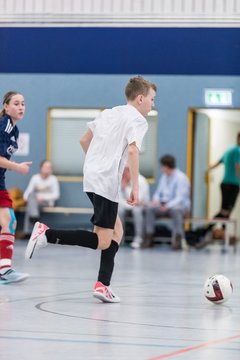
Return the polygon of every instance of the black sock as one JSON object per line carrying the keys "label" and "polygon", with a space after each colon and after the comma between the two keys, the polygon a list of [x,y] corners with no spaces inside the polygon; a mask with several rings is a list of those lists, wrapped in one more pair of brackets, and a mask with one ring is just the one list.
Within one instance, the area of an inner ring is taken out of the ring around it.
{"label": "black sock", "polygon": [[34,224],[35,222],[39,221],[39,217],[30,217],[30,221]]}
{"label": "black sock", "polygon": [[74,245],[95,249],[97,249],[98,245],[98,238],[97,234],[89,231],[83,230],[58,230],[48,229],[45,234],[49,243],[65,245]]}
{"label": "black sock", "polygon": [[113,240],[112,239],[110,247],[104,250],[102,250],[101,254],[100,267],[98,277],[98,281],[102,282],[105,286],[109,286],[110,284],[111,279],[114,267],[114,261],[115,255],[118,250],[119,246],[117,242]]}

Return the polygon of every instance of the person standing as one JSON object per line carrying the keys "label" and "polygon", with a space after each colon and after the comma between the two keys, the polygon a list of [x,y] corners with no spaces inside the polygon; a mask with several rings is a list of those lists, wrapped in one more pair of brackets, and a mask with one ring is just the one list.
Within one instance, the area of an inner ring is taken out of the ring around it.
{"label": "person standing", "polygon": [[120,302],[120,298],[114,293],[110,286],[114,265],[114,259],[123,235],[123,230],[120,218],[117,214],[118,210],[119,193],[121,188],[121,181],[124,168],[128,161],[132,180],[130,196],[127,202],[134,207],[138,202],[139,154],[144,136],[149,126],[145,118],[154,105],[154,98],[157,90],[154,84],[138,75],[129,80],[125,90],[127,104],[104,110],[94,121],[88,123],[88,129],[80,139],[80,143],[86,155],[84,165],[84,189],[93,205],[94,212],[91,221],[94,226],[93,232],[82,230],[58,230],[50,229],[44,224],[36,223],[28,243],[25,255],[26,259],[30,259],[35,250],[47,245],[48,243],[66,245],[76,245],[101,250],[100,268],[97,281],[94,288],[93,295],[102,301],[114,303]]}
{"label": "person standing", "polygon": [[34,223],[39,220],[41,208],[45,206],[54,206],[55,202],[59,199],[60,195],[59,184],[57,177],[53,173],[52,163],[47,160],[43,160],[40,165],[39,173],[32,176],[28,185],[23,195],[24,200],[27,202],[24,220],[24,229],[23,229],[25,236],[31,233]]}
{"label": "person standing", "polygon": [[32,162],[25,162],[17,163],[10,160],[12,155],[18,148],[17,142],[19,135],[19,131],[16,123],[23,118],[25,110],[25,104],[23,95],[18,92],[10,91],[3,96],[3,108],[0,113],[0,225],[1,229],[0,236],[0,284],[6,284],[23,281],[29,277],[29,274],[18,272],[12,268],[12,262],[14,243],[15,239],[16,219],[12,205],[12,201],[9,196],[7,189],[6,191],[5,176],[6,170],[10,170],[15,171],[24,176],[29,170],[29,166]]}
{"label": "person standing", "polygon": [[[229,218],[236,203],[237,198],[239,193],[240,183],[240,131],[237,135],[236,144],[226,151],[218,161],[207,169],[206,174],[208,176],[210,172],[221,164],[225,165],[224,166],[224,174],[223,179],[220,186],[221,190],[222,199],[221,208],[219,212],[213,218]],[[210,225],[211,227],[215,225]]]}
{"label": "person standing", "polygon": [[176,159],[171,155],[167,154],[160,158],[160,162],[162,173],[156,190],[153,195],[152,202],[146,209],[146,238],[143,247],[148,247],[152,246],[153,236],[155,229],[155,218],[168,217],[172,218],[173,222],[172,249],[177,250],[181,250],[181,241],[184,236],[184,218],[190,211],[191,202],[190,199],[190,183],[186,175],[176,167]]}
{"label": "person standing", "polygon": [[[206,171],[205,175],[205,179],[208,179],[210,172],[221,164],[224,165],[224,173],[222,181],[220,185],[221,193],[221,206],[220,211],[212,218],[221,218],[226,219],[230,218],[232,212],[236,203],[239,192],[240,184],[240,131],[237,135],[236,144],[228,149],[216,163],[209,167]],[[216,224],[211,223],[207,226],[203,228],[203,236],[200,242],[199,242],[194,246],[198,249],[201,249],[214,242],[214,238],[224,238],[225,224],[223,224],[221,229],[216,229],[217,232],[214,235],[212,231]]]}

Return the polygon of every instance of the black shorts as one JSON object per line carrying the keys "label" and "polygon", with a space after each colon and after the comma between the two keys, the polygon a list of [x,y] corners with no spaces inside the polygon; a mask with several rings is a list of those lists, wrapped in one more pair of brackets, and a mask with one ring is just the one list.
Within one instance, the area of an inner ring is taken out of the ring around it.
{"label": "black shorts", "polygon": [[238,195],[239,191],[239,187],[238,185],[222,183],[221,185],[222,199],[222,209],[230,211],[232,211],[236,202]]}
{"label": "black shorts", "polygon": [[91,222],[95,225],[103,228],[114,229],[118,211],[118,204],[117,202],[113,202],[101,196],[91,192],[87,192],[87,194],[90,200],[93,205],[94,211],[94,213],[91,219]]}

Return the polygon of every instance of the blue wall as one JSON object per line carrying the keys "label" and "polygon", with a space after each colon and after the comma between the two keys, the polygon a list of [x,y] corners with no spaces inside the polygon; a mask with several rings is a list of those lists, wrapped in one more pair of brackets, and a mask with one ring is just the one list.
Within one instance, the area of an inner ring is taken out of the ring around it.
{"label": "blue wall", "polygon": [[[28,74],[20,75],[0,74],[1,91],[0,96],[10,89],[17,89],[25,95],[26,105],[26,116],[19,124],[20,131],[31,133],[30,157],[16,157],[16,161],[34,160],[30,175],[37,171],[39,162],[46,156],[47,113],[48,107],[60,106],[67,107],[111,107],[115,105],[125,103],[124,92],[125,85],[130,75],[62,75]],[[158,140],[158,156],[168,152],[176,156],[179,167],[184,170],[186,165],[187,127],[187,115],[189,107],[204,107],[203,91],[204,87],[225,88],[230,88],[234,90],[233,95],[234,107],[240,107],[240,77],[192,76],[152,76],[146,76],[158,85],[158,91],[156,102],[156,107],[159,113]],[[82,184],[76,183],[61,183],[62,191],[62,202],[71,206],[85,205],[89,202],[82,194]],[[8,172],[8,186],[14,186],[18,184],[21,188],[25,188],[29,177],[22,177],[14,173]],[[79,192],[79,198],[75,196]],[[77,157],[78,153],[72,155]]]}
{"label": "blue wall", "polygon": [[[16,161],[34,160],[29,176],[22,177],[14,173],[7,173],[8,187],[17,185],[24,189],[33,173],[37,172],[39,163],[46,155],[47,111],[49,107],[110,107],[125,103],[124,88],[130,76],[140,74],[156,83],[158,87],[156,106],[159,113],[158,142],[158,157],[167,152],[176,156],[179,167],[185,171],[186,159],[187,125],[187,113],[189,107],[204,107],[203,90],[208,87],[233,89],[233,107],[240,107],[240,29],[196,28],[183,29],[177,28],[127,29],[113,28],[0,28],[0,97],[12,88],[24,93],[26,104],[26,118],[18,124],[21,132],[30,132],[30,157],[16,157]],[[61,203],[70,206],[88,206],[88,201],[83,193],[81,183],[61,183],[62,193]],[[156,158],[156,168],[158,163]]]}

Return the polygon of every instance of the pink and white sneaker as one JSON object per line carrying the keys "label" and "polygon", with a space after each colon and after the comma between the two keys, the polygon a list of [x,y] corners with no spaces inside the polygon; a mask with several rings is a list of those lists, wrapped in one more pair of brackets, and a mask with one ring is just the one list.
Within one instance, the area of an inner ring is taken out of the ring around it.
{"label": "pink and white sneaker", "polygon": [[25,252],[25,259],[31,259],[33,255],[34,251],[42,247],[46,247],[48,245],[46,236],[45,235],[45,231],[50,228],[48,227],[44,224],[39,222],[36,222],[35,224],[30,238]]}
{"label": "pink and white sneaker", "polygon": [[93,296],[103,302],[110,303],[118,303],[120,302],[120,298],[116,295],[110,287],[111,286],[106,286],[100,282],[96,282],[93,293]]}

